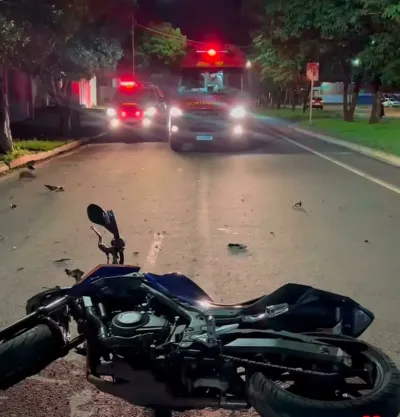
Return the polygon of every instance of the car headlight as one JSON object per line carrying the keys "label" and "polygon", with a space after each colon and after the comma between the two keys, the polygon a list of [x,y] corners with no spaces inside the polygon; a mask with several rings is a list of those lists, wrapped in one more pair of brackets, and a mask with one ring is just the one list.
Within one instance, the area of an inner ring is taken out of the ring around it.
{"label": "car headlight", "polygon": [[106,111],[107,116],[112,117],[116,116],[117,113],[115,109],[113,108],[107,108]]}
{"label": "car headlight", "polygon": [[154,117],[157,112],[156,108],[154,107],[150,107],[148,108],[144,111],[144,115],[145,115],[149,117]]}
{"label": "car headlight", "polygon": [[183,115],[183,114],[182,110],[177,107],[171,107],[170,111],[170,115],[173,117],[178,117]]}
{"label": "car headlight", "polygon": [[233,108],[230,113],[231,117],[236,118],[241,118],[245,117],[246,113],[245,107],[243,106],[238,106],[234,108]]}

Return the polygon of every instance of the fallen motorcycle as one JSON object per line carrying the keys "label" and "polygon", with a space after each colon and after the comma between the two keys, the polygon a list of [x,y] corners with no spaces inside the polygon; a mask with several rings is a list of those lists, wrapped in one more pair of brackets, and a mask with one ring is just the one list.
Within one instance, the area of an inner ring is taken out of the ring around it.
{"label": "fallen motorcycle", "polygon": [[[101,234],[92,227],[99,237],[98,247],[112,262],[97,267],[85,275],[78,270],[66,272],[76,278],[76,284],[68,288],[57,287],[40,293],[28,300],[24,318],[0,331],[0,389],[4,390],[26,378],[39,372],[52,362],[74,349],[86,356],[88,380],[96,386],[107,385],[111,393],[127,387],[122,397],[136,405],[151,408],[161,415],[192,409],[217,408],[236,410],[254,408],[260,416],[355,417],[371,415],[395,417],[399,414],[400,375],[394,363],[378,349],[357,339],[373,322],[374,315],[350,298],[298,284],[287,284],[272,293],[235,305],[217,304],[187,276],[175,273],[160,275],[144,273],[136,266],[123,265],[125,242],[120,235],[114,213],[91,203],[86,211],[91,222],[107,229],[113,236],[110,248],[103,244]],[[73,339],[69,333],[72,320],[76,323],[77,336]],[[111,377],[112,382],[105,382],[106,377]]]}

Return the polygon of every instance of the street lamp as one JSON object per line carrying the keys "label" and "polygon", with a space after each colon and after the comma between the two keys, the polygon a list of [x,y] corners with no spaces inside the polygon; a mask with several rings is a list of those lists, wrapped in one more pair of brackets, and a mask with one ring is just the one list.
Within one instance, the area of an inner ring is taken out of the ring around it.
{"label": "street lamp", "polygon": [[354,58],[356,59],[352,59],[351,63],[353,67],[359,67],[361,63],[361,62],[359,58]]}
{"label": "street lamp", "polygon": [[246,64],[246,68],[249,69],[253,66],[252,65],[251,61],[247,61]]}

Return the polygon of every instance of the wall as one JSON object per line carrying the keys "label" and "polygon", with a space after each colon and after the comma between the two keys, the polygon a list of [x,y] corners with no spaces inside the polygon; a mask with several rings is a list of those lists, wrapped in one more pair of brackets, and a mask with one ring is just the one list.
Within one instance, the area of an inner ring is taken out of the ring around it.
{"label": "wall", "polygon": [[[321,96],[326,104],[343,104],[343,90],[344,86],[342,82],[332,83],[323,82],[320,87],[314,89],[314,96]],[[373,101],[373,97],[371,93],[367,92],[365,88],[362,88],[358,100],[358,105],[371,105]]]}
{"label": "wall", "polygon": [[8,80],[8,94],[10,117],[10,122],[16,122],[25,120],[31,117],[33,112],[33,96],[32,98],[33,91],[32,80],[30,76],[16,69],[9,69],[7,74]]}

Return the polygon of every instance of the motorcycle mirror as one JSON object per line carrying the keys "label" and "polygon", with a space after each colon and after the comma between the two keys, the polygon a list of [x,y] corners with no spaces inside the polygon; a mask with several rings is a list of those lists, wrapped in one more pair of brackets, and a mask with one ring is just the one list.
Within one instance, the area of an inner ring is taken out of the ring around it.
{"label": "motorcycle mirror", "polygon": [[111,210],[106,212],[99,206],[95,204],[90,204],[87,208],[87,214],[90,221],[95,224],[102,226],[115,236],[118,235],[118,228],[117,228],[114,214]]}
{"label": "motorcycle mirror", "polygon": [[99,206],[95,204],[90,204],[87,208],[87,213],[89,220],[93,223],[104,227],[107,228],[107,215],[105,211]]}

